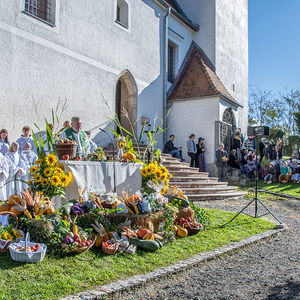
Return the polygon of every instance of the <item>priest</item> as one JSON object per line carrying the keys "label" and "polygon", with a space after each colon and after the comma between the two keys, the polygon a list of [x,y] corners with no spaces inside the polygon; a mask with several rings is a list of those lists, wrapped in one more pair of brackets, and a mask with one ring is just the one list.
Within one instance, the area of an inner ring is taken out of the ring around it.
{"label": "priest", "polygon": [[84,155],[89,154],[89,149],[90,147],[87,135],[86,134],[82,129],[82,122],[80,118],[78,117],[73,117],[71,120],[71,127],[66,128],[60,135],[59,139],[61,140],[65,138],[70,139],[68,140],[76,141],[78,146],[77,145],[77,150],[76,155]]}

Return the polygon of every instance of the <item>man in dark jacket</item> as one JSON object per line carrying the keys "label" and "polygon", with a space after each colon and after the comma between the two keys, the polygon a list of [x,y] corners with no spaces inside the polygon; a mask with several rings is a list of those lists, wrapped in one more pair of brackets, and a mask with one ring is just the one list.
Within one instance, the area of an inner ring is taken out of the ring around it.
{"label": "man in dark jacket", "polygon": [[260,162],[261,162],[264,155],[263,151],[265,147],[265,144],[266,138],[262,138],[261,142],[259,144],[260,158]]}
{"label": "man in dark jacket", "polygon": [[182,156],[181,158],[180,153],[179,151],[183,150],[180,147],[178,148],[174,146],[173,142],[175,138],[175,135],[170,135],[170,140],[166,142],[163,149],[163,153],[170,154],[174,157],[175,157],[183,161]]}
{"label": "man in dark jacket", "polygon": [[218,181],[220,182],[224,182],[225,180],[225,174],[227,166],[227,162],[229,157],[227,151],[224,150],[224,144],[221,143],[219,146],[219,150],[216,151],[216,155],[218,172]]}

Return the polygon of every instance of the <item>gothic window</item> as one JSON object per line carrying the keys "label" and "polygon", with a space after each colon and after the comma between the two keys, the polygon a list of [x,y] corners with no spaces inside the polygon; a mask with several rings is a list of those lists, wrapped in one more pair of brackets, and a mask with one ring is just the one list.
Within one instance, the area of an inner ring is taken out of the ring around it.
{"label": "gothic window", "polygon": [[129,27],[129,12],[128,5],[125,0],[117,0],[117,5],[116,18],[116,22],[121,25],[127,28]]}
{"label": "gothic window", "polygon": [[170,42],[169,41],[168,48],[168,82],[173,83],[175,79],[176,75],[176,45]]}
{"label": "gothic window", "polygon": [[227,108],[224,112],[223,116],[223,120],[222,121],[227,123],[233,126],[235,126],[235,121],[233,113],[231,108]]}
{"label": "gothic window", "polygon": [[54,25],[55,21],[54,15],[55,11],[55,0],[25,0],[25,8],[24,12],[30,15],[53,25]]}

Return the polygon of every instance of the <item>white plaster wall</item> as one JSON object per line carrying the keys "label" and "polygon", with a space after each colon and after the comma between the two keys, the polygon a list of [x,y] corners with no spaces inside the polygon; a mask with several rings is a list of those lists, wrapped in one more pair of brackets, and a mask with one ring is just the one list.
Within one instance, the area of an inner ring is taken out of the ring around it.
{"label": "white plaster wall", "polygon": [[183,158],[185,158],[187,162],[190,162],[190,158],[187,153],[187,149],[186,144],[189,136],[193,133],[197,136],[195,140],[197,142],[199,137],[203,137],[204,139],[206,149],[205,156],[206,163],[214,163],[215,157],[214,146],[215,140],[214,136],[215,126],[215,121],[219,120],[219,97],[211,97],[213,98],[194,99],[190,100],[172,101],[172,107],[171,114],[169,118],[169,124],[170,128],[168,131],[168,138],[171,134],[175,134],[175,141],[174,143],[176,147],[183,146]]}
{"label": "white plaster wall", "polygon": [[[139,95],[138,106],[138,116],[146,116],[153,120],[156,112],[162,117],[162,89],[161,66],[162,12],[139,0],[129,0],[131,14],[130,23],[130,30],[126,30],[120,26],[115,24],[115,0],[104,0],[94,1],[92,5],[88,5],[83,1],[75,0],[71,1],[63,0],[58,1],[57,26],[53,28],[22,13],[24,0],[12,1],[5,0],[0,2],[0,53],[2,62],[0,74],[0,99],[3,111],[0,126],[8,129],[11,142],[21,134],[21,128],[25,125],[33,126],[33,122],[44,127],[43,117],[51,117],[51,109],[56,107],[58,99],[68,99],[69,103],[68,109],[62,117],[62,122],[77,114],[82,118],[85,130],[92,128],[107,120],[111,115],[107,107],[103,104],[102,94],[107,101],[112,112],[115,105],[115,91],[117,79],[122,70],[127,69],[132,73],[136,81]],[[32,103],[34,98],[38,105],[38,116],[34,111]]]}

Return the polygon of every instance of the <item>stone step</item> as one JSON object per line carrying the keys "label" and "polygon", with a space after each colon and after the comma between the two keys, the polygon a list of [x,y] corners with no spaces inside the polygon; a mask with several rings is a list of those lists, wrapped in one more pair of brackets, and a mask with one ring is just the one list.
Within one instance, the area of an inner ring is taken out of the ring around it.
{"label": "stone step", "polygon": [[173,175],[173,177],[168,181],[176,183],[177,182],[199,182],[209,182],[209,177],[204,175],[192,176],[181,176]]}
{"label": "stone step", "polygon": [[188,167],[191,165],[189,163],[181,162],[180,162],[179,158],[178,160],[176,159],[177,160],[165,161],[167,160],[162,160],[162,164],[167,167],[177,165],[175,166],[179,165],[189,166]]}
{"label": "stone step", "polygon": [[187,194],[223,194],[232,193],[237,191],[237,187],[229,186],[225,187],[203,187],[185,188],[180,188]]}
{"label": "stone step", "polygon": [[167,170],[168,168],[169,173],[173,174],[172,173],[172,172],[177,171],[184,171],[194,173],[199,173],[199,169],[197,168],[191,168],[188,166],[186,166],[181,164],[179,165],[166,166]]}
{"label": "stone step", "polygon": [[175,185],[179,186],[183,189],[184,188],[204,187],[219,187],[226,188],[227,186],[227,182],[214,182],[206,181],[208,182],[202,181],[176,181],[178,182],[169,181],[169,185]]}
{"label": "stone step", "polygon": [[188,196],[189,201],[198,201],[217,200],[222,200],[234,198],[243,197],[247,194],[247,192],[237,191],[238,192],[228,193],[210,194],[186,194],[187,198]]}
{"label": "stone step", "polygon": [[196,171],[197,172],[186,170],[180,171],[182,170],[176,171],[173,170],[173,171],[168,170],[170,174],[172,174],[174,176],[178,176],[182,177],[182,176],[184,177],[189,176],[198,177],[199,175],[200,174]]}

